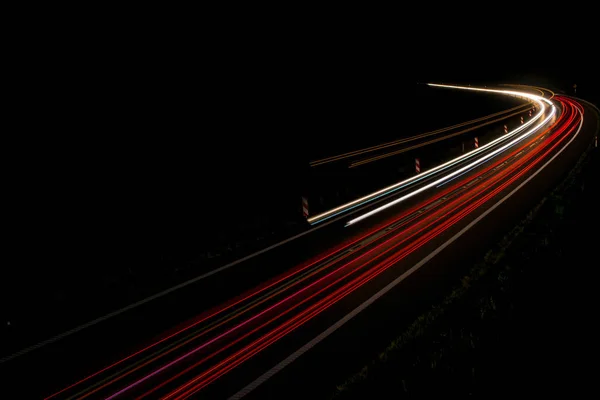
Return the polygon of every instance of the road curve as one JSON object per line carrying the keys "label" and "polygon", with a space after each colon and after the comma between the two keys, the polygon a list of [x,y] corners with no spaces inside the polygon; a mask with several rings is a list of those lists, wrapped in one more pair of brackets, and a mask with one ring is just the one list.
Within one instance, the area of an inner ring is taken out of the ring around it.
{"label": "road curve", "polygon": [[[544,177],[567,168],[590,140],[595,116],[588,121],[589,108],[576,100],[558,94],[550,99],[528,93],[498,89],[497,93],[522,96],[538,102],[538,113],[524,127],[466,154],[461,159],[386,192],[384,196],[359,204],[363,208],[352,217],[344,217],[323,231],[323,238],[336,235],[344,239],[331,240],[322,253],[297,262],[300,257],[283,252],[260,261],[264,263],[293,265],[239,295],[224,301],[198,316],[194,317],[101,368],[81,374],[70,383],[54,381],[55,392],[46,392],[46,399],[119,398],[151,398],[180,399],[199,396],[208,398],[285,396],[293,398],[309,395],[310,389],[300,383],[306,379],[317,382],[318,378],[308,371],[321,372],[331,367],[343,372],[340,363],[349,359],[330,349],[360,342],[360,337],[382,321],[366,323],[363,319],[385,314],[379,309],[404,295],[398,292],[411,292],[402,283],[423,267],[440,263],[448,252],[460,246],[481,244],[471,234],[494,221],[515,207],[515,199],[526,205],[522,198],[537,199],[544,188]],[[485,90],[481,88],[453,87],[457,90]],[[292,393],[285,393],[293,387],[299,388]],[[361,313],[368,308],[378,311]],[[298,367],[306,371],[300,376]]]}

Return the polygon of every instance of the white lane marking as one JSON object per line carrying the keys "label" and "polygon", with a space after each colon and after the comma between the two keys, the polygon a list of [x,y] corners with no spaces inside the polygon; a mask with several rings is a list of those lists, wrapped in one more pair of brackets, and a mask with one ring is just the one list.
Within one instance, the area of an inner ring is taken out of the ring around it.
{"label": "white lane marking", "polygon": [[512,191],[504,197],[431,253],[367,300],[296,351],[252,382],[229,398],[229,400],[234,400],[241,399],[302,355],[342,326],[413,273],[429,261],[435,256],[484,218],[513,195],[542,171],[571,144],[578,135],[583,124],[583,115],[579,109],[578,110],[582,117],[579,127],[576,133],[563,148],[551,158],[541,167]]}
{"label": "white lane marking", "polygon": [[56,342],[67,337],[90,327],[131,310],[197,282],[228,269],[236,265],[253,258],[322,228],[339,221],[361,211],[387,199],[383,198],[370,204],[366,204],[349,212],[347,215],[341,215],[333,219],[316,226],[263,249],[227,264],[160,292],[102,316],[83,324],[30,346],[4,357],[0,358],[0,364],[11,360],[52,343]]}
{"label": "white lane marking", "polygon": [[[165,290],[126,306],[71,329],[13,353],[0,359],[1,364],[60,340],[102,322],[131,310],[197,282],[230,268],[236,265],[260,255],[333,223],[339,221],[385,200],[385,197],[380,200],[365,204],[351,211],[347,215],[342,215],[288,238],[237,260],[174,286]],[[503,137],[506,138],[523,130],[537,119],[536,118],[523,125]],[[486,149],[487,145],[465,154],[466,159],[473,156]],[[447,164],[449,163],[445,163],[427,172],[433,172]],[[504,138],[500,138],[495,141],[489,143],[490,146],[500,139]],[[421,178],[425,178],[424,174]],[[422,213],[422,209],[418,213]]]}
{"label": "white lane marking", "polygon": [[[131,304],[122,308],[109,313],[83,324],[30,346],[4,357],[0,358],[0,364],[1,364],[57,341],[114,317],[157,299],[211,276],[228,269],[238,264],[260,255],[264,253],[301,237],[316,230],[338,221],[371,206],[378,203],[374,202],[373,204],[369,204],[352,211],[347,215],[343,215],[307,230],[249,255],[189,280]],[[525,127],[523,126],[514,130],[511,134],[517,132]]]}
{"label": "white lane marking", "polygon": [[160,292],[102,316],[45,340],[18,351],[10,355],[0,358],[0,364],[6,362],[49,344],[53,343],[78,332],[133,309],[152,301],[165,296],[180,289],[223,271],[282,245],[297,239],[305,235],[342,219],[344,215],[339,218],[332,220],[291,237],[237,260],[196,277]]}

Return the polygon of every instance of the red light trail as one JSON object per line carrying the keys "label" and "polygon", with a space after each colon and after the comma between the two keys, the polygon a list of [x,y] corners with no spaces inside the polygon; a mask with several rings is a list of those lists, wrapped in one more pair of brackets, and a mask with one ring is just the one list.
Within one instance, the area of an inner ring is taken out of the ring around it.
{"label": "red light trail", "polygon": [[108,399],[129,397],[142,398],[159,396],[163,399],[184,399],[193,395],[258,354],[348,296],[391,269],[435,239],[457,226],[464,219],[517,183],[546,160],[570,137],[583,117],[583,109],[576,101],[556,95],[553,100],[560,104],[562,111],[549,126],[537,132],[500,155],[477,167],[467,175],[404,207],[403,211],[374,226],[368,233],[359,235],[314,260],[298,266],[260,286],[202,315],[182,328],[46,398],[86,398],[93,395]]}

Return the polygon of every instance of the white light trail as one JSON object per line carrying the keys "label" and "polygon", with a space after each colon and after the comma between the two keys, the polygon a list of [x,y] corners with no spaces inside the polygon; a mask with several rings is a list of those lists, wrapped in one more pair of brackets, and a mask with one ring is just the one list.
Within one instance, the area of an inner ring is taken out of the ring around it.
{"label": "white light trail", "polygon": [[542,97],[522,92],[487,89],[479,88],[455,86],[432,84],[428,84],[431,86],[446,87],[451,88],[480,91],[503,93],[510,95],[532,99],[542,106],[540,113],[544,113],[545,107],[541,101],[548,103],[551,107],[550,114],[541,122],[527,132],[501,147],[486,155],[463,167],[441,178],[388,203],[349,221],[345,226],[352,225],[399,203],[440,184],[480,164],[503,151],[513,146],[534,133],[549,121],[556,114],[556,107],[548,100]]}
{"label": "white light trail", "polygon": [[545,110],[544,101],[551,105],[550,101],[540,96],[535,95],[523,92],[504,90],[498,90],[479,88],[432,84],[427,84],[430,86],[470,90],[497,93],[523,98],[536,102],[539,106],[539,112],[528,121],[512,131],[482,146],[428,170],[420,174],[407,179],[350,202],[344,204],[322,213],[310,217],[306,220],[312,225],[322,222],[328,219],[386,195],[416,183],[433,175],[447,169],[456,164],[476,156],[493,146],[503,141],[507,140],[521,132],[533,124],[542,116]]}

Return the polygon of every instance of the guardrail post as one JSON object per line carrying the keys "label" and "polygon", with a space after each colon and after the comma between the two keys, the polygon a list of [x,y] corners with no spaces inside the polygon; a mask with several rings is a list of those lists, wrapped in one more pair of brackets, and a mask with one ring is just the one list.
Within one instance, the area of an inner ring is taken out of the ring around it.
{"label": "guardrail post", "polygon": [[306,197],[302,197],[302,206],[303,214],[304,218],[308,218],[309,212],[308,205],[308,201]]}

